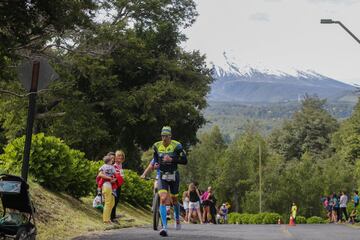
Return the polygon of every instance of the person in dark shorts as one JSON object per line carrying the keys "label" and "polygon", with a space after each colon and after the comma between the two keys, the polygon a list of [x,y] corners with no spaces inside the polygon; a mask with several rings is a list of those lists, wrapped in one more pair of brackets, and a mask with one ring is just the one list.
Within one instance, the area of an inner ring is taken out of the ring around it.
{"label": "person in dark shorts", "polygon": [[186,154],[180,142],[171,139],[171,128],[168,126],[164,126],[161,131],[161,135],[162,141],[156,142],[153,146],[154,154],[153,158],[155,163],[159,163],[159,171],[160,173],[158,181],[158,186],[160,198],[160,205],[159,209],[162,222],[163,226],[160,232],[160,236],[168,236],[167,230],[166,205],[166,200],[168,196],[168,189],[170,189],[170,196],[171,196],[174,209],[175,221],[175,230],[181,230],[180,219],[180,213],[178,201],[177,196],[178,198],[180,178],[178,170],[177,171],[178,164],[187,164],[187,159]]}

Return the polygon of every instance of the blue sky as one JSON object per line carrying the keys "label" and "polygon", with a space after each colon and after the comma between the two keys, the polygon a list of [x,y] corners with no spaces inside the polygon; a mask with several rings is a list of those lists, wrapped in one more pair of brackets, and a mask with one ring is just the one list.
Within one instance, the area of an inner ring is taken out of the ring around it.
{"label": "blue sky", "polygon": [[197,49],[206,54],[209,62],[219,63],[223,61],[222,53],[225,51],[231,54],[238,64],[260,65],[278,70],[287,71],[291,69],[305,70],[309,69],[344,82],[360,84],[360,45],[338,25],[332,24],[324,25],[319,23],[321,18],[331,18],[335,20],[339,20],[356,35],[360,38],[360,0],[196,0],[199,17],[192,27],[184,31],[189,40],[183,46],[188,50]]}

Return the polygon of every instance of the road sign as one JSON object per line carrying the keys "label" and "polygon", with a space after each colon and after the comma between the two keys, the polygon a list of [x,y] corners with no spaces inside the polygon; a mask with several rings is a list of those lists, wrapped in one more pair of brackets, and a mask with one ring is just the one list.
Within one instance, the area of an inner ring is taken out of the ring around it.
{"label": "road sign", "polygon": [[31,91],[31,85],[32,77],[33,65],[34,61],[38,61],[40,64],[38,83],[38,85],[37,90],[41,90],[47,87],[50,83],[59,78],[58,74],[56,73],[48,62],[49,61],[45,58],[40,56],[37,56],[30,59],[25,60],[19,65],[18,70],[18,76],[23,85],[27,91]]}

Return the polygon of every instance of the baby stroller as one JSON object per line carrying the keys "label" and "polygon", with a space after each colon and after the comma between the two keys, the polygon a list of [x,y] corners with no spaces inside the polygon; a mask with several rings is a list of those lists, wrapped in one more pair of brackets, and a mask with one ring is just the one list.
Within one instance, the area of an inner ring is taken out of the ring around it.
{"label": "baby stroller", "polygon": [[34,215],[35,210],[30,199],[28,190],[29,186],[21,177],[17,176],[4,174],[0,174],[0,197],[2,202],[3,208],[3,215],[0,219],[0,239],[5,239],[10,238],[18,240],[35,240],[37,231],[36,229]]}

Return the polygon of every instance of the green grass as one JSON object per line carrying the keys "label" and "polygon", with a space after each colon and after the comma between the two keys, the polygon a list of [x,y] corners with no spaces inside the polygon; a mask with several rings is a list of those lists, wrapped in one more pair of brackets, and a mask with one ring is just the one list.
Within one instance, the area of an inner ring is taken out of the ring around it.
{"label": "green grass", "polygon": [[31,198],[36,208],[36,223],[38,230],[38,240],[43,240],[48,239],[57,240],[70,239],[76,236],[85,235],[95,231],[102,231],[110,229],[147,225],[151,223],[151,212],[146,209],[135,207],[129,204],[121,202],[119,203],[117,213],[123,215],[120,219],[120,224],[109,227],[105,226],[102,221],[102,214],[99,210],[92,208],[92,197],[87,197],[80,200],[75,199],[65,194],[52,192],[45,189],[36,183],[30,182],[30,190]]}

